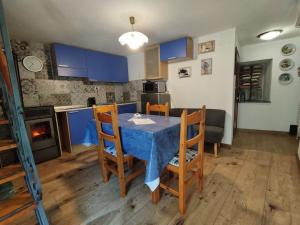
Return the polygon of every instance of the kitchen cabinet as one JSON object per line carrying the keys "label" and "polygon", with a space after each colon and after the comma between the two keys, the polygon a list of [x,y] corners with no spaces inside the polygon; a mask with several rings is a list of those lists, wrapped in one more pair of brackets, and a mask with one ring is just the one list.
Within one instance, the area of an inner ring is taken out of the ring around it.
{"label": "kitchen cabinet", "polygon": [[62,44],[56,44],[58,43],[54,44],[53,43],[53,47],[55,66],[56,64],[55,68],[57,71],[57,76],[76,77],[88,77],[87,70],[86,55],[86,51],[83,49],[75,47]]}
{"label": "kitchen cabinet", "polygon": [[193,58],[193,42],[192,38],[188,37],[183,37],[185,38],[182,38],[167,42],[160,44],[160,59],[161,61],[172,62],[176,62],[181,61],[188,60]]}
{"label": "kitchen cabinet", "polygon": [[[83,147],[78,145],[82,145],[85,141],[84,138],[86,129],[90,121],[94,118],[93,114],[93,110],[90,106],[89,108],[85,108],[71,109],[66,108],[65,110],[56,108],[57,109],[56,114],[56,120],[59,133],[60,146],[63,151],[72,152],[79,148]],[[137,105],[134,101],[133,103],[122,104],[118,104],[118,114],[127,113],[137,113]]]}
{"label": "kitchen cabinet", "polygon": [[71,145],[75,145],[82,144],[84,139],[84,135],[85,129],[90,121],[93,119],[93,112],[91,108],[88,108],[84,109],[67,112],[68,122],[69,128],[69,132]]}
{"label": "kitchen cabinet", "polygon": [[91,51],[87,51],[86,55],[87,55],[88,78],[92,81],[111,82],[128,82],[128,68],[127,57],[101,52]]}
{"label": "kitchen cabinet", "polygon": [[145,79],[149,80],[152,79],[167,79],[168,75],[168,66],[167,62],[161,62],[160,57],[160,46],[158,45],[154,45],[145,49],[144,53],[145,67]]}
{"label": "kitchen cabinet", "polygon": [[137,111],[137,104],[135,103],[132,103],[128,104],[122,104],[118,105],[118,112],[119,114],[126,113],[136,113]]}
{"label": "kitchen cabinet", "polygon": [[92,81],[109,82],[128,82],[128,68],[127,57],[108,53],[89,50],[79,48],[71,46],[60,44],[53,44],[53,48],[55,61],[56,66],[55,67],[58,76],[68,77],[72,77],[87,78]]}

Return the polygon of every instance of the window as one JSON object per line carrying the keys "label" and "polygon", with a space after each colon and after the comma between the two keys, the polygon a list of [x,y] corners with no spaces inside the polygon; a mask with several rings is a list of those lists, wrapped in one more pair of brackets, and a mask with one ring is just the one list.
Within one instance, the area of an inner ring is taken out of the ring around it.
{"label": "window", "polygon": [[241,63],[240,67],[239,86],[239,102],[270,102],[270,91],[271,81],[272,63],[272,59],[268,59],[266,60],[254,61]]}

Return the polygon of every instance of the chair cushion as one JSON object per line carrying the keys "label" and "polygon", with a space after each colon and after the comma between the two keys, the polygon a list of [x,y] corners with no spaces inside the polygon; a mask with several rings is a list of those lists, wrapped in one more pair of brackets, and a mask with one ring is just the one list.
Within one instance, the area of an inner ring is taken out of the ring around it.
{"label": "chair cushion", "polygon": [[[116,150],[114,146],[109,146],[105,148],[105,151],[110,154],[116,157],[117,157],[116,154]],[[128,154],[124,154],[123,152],[123,156],[126,157],[127,155]]]}
{"label": "chair cushion", "polygon": [[223,137],[224,132],[224,128],[213,126],[206,126],[205,133],[205,141],[211,143],[220,143]]}
{"label": "chair cushion", "polygon": [[[186,163],[190,162],[194,159],[198,152],[196,151],[198,150],[187,149],[186,154]],[[179,166],[179,151],[169,162],[169,164],[173,165],[174,166]]]}

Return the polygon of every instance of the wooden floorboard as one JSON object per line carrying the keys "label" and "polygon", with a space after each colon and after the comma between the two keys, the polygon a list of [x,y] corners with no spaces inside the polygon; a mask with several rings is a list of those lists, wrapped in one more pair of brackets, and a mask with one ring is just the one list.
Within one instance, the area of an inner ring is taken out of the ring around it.
{"label": "wooden floorboard", "polygon": [[[44,204],[51,224],[60,225],[77,225],[81,224],[90,225],[140,225],[144,224],[159,225],[195,224],[202,225],[300,225],[300,172],[296,159],[297,142],[295,138],[284,134],[238,131],[231,150],[222,147],[219,158],[214,158],[211,153],[206,153],[204,174],[205,178],[204,190],[200,193],[190,189],[186,215],[182,218],[178,212],[178,199],[164,192],[160,201],[157,205],[151,203],[149,190],[144,184],[144,177],[140,176],[132,182],[127,195],[124,199],[119,199],[119,192],[118,179],[113,176],[107,184],[103,184],[97,158],[97,154],[93,149],[74,155],[65,154],[60,158],[38,165],[43,187]],[[33,215],[29,215],[21,221],[16,221],[14,225],[18,224],[27,225],[36,223]]]}

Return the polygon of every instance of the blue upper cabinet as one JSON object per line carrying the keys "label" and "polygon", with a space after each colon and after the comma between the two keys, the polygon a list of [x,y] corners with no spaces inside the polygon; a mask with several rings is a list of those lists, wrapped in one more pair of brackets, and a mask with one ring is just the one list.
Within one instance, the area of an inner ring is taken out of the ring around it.
{"label": "blue upper cabinet", "polygon": [[98,81],[109,82],[110,80],[109,74],[108,71],[109,69],[107,65],[107,58],[105,54],[105,53],[93,51],[87,51],[87,55],[86,53],[87,59],[88,75],[88,79],[92,81]]}
{"label": "blue upper cabinet", "polygon": [[88,50],[62,44],[53,44],[54,56],[56,63],[56,67],[58,76],[73,77],[87,77],[90,81],[113,82],[128,82],[128,68],[127,57],[107,53]]}
{"label": "blue upper cabinet", "polygon": [[110,67],[110,71],[109,72],[112,79],[112,82],[128,82],[128,66],[127,57],[115,55],[111,55],[107,58],[109,58],[108,63]]}
{"label": "blue upper cabinet", "polygon": [[183,38],[171,41],[160,44],[160,60],[163,61],[174,62],[188,60],[193,58],[193,42],[191,38],[187,37]]}
{"label": "blue upper cabinet", "polygon": [[87,51],[87,58],[88,76],[89,80],[93,81],[112,82],[128,82],[128,70],[127,57],[100,52],[92,51]]}
{"label": "blue upper cabinet", "polygon": [[75,47],[62,44],[53,44],[53,48],[55,56],[57,71],[58,76],[77,77],[88,77],[87,70],[86,55],[86,51],[83,49]]}

